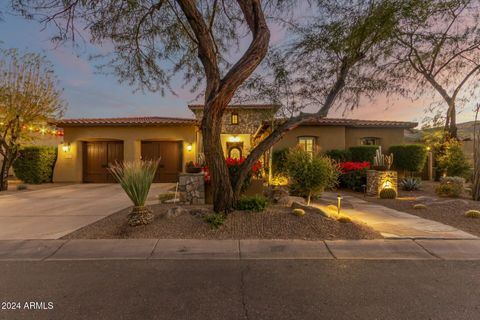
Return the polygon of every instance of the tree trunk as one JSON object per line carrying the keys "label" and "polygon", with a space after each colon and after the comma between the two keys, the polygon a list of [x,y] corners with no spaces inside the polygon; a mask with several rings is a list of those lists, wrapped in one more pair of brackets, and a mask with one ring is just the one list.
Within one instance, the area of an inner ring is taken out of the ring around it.
{"label": "tree trunk", "polygon": [[8,190],[8,176],[11,163],[10,159],[7,157],[6,156],[3,160],[0,172],[0,191],[4,191]]}
{"label": "tree trunk", "polygon": [[458,139],[457,133],[456,116],[456,106],[454,101],[449,101],[448,103],[448,107],[445,126],[445,131],[446,131],[448,135],[448,139]]}
{"label": "tree trunk", "polygon": [[222,119],[223,113],[221,110],[221,102],[218,101],[205,106],[205,114],[202,120],[202,134],[205,158],[210,175],[212,185],[214,212],[220,212],[227,213],[232,211],[236,200],[229,177],[229,173],[224,156],[223,150],[220,137],[222,126]]}
{"label": "tree trunk", "polygon": [[474,135],[473,139],[474,145],[473,144],[474,160],[474,173],[472,187],[472,199],[475,201],[480,201],[480,135],[477,131],[477,126],[478,114],[480,110],[480,104],[478,104],[476,110],[474,126]]}

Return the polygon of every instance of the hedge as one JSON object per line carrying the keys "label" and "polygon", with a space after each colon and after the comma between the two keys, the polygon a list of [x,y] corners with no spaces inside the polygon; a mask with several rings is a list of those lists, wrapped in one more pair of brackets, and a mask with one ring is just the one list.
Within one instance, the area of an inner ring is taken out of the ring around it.
{"label": "hedge", "polygon": [[362,162],[367,161],[371,163],[372,165],[378,146],[376,145],[361,145],[363,146],[358,146],[350,147],[349,150],[351,154],[351,161],[356,162]]}
{"label": "hedge", "polygon": [[288,147],[283,149],[273,150],[272,155],[272,170],[273,174],[285,174],[287,171],[286,165],[287,157],[289,151]]}
{"label": "hedge", "polygon": [[347,162],[351,161],[351,156],[352,158],[351,152],[348,150],[337,149],[333,149],[326,152],[325,155],[339,163],[343,162]]}
{"label": "hedge", "polygon": [[427,152],[425,146],[420,144],[413,144],[409,145],[396,145],[390,147],[389,152],[393,154],[393,165],[395,169],[399,170],[403,170],[413,172],[421,172],[424,168],[427,157]]}
{"label": "hedge", "polygon": [[41,146],[29,146],[21,148],[18,158],[13,162],[13,167],[16,177],[26,183],[37,184],[45,182],[52,182],[53,171],[57,156],[57,147]]}

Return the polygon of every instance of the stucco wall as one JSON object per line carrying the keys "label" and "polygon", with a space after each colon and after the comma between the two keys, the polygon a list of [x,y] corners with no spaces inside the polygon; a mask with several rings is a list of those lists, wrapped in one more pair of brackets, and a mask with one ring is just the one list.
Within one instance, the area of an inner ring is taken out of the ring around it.
{"label": "stucco wall", "polygon": [[382,149],[386,152],[390,146],[404,143],[404,128],[350,128],[346,127],[346,134],[345,147],[347,148],[361,144],[361,139],[365,137],[376,137],[381,139],[379,143],[382,147]]}
{"label": "stucco wall", "polygon": [[318,151],[324,152],[331,149],[345,149],[345,127],[341,126],[300,126],[287,133],[273,148],[275,150],[294,147],[297,143],[300,136],[311,136],[316,137],[316,146],[321,149]]}
{"label": "stucco wall", "polygon": [[[118,140],[124,142],[124,161],[141,159],[141,140],[178,141],[183,141],[183,167],[187,161],[195,161],[197,152],[196,131],[196,126],[164,126],[162,127],[70,127],[64,128],[64,144],[70,143],[70,152],[64,152],[62,148],[62,144],[59,145],[58,158],[56,164],[53,178],[55,182],[82,182],[82,176],[83,164],[82,143],[85,141],[95,141]],[[187,150],[187,145],[192,145],[192,151]]]}

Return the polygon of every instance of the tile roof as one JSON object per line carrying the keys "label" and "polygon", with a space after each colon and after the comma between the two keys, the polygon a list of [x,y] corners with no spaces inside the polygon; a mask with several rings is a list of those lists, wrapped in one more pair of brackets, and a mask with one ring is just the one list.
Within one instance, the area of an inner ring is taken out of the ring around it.
{"label": "tile roof", "polygon": [[323,118],[317,120],[305,122],[301,125],[337,125],[351,127],[368,127],[391,128],[414,128],[419,124],[416,122],[395,121],[381,120],[366,120],[358,119],[336,118]]}
{"label": "tile roof", "polygon": [[[280,105],[268,104],[232,104],[227,106],[227,109],[273,109],[278,110],[279,106]],[[194,110],[203,109],[205,105],[201,104],[191,104],[193,105],[188,105],[189,109]]]}
{"label": "tile roof", "polygon": [[150,126],[173,125],[197,125],[198,123],[197,119],[181,118],[166,117],[150,116],[144,117],[133,117],[111,118],[89,118],[67,119],[61,119],[51,123],[54,124],[58,127],[65,127],[88,126]]}

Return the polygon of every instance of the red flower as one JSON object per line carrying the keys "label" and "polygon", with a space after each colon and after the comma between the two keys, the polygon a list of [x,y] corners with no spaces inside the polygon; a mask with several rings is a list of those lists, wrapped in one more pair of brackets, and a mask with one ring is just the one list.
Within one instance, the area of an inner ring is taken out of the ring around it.
{"label": "red flower", "polygon": [[365,162],[347,162],[339,163],[342,173],[346,173],[350,171],[361,170],[366,168],[369,169],[370,167],[370,163],[367,161],[363,161]]}

